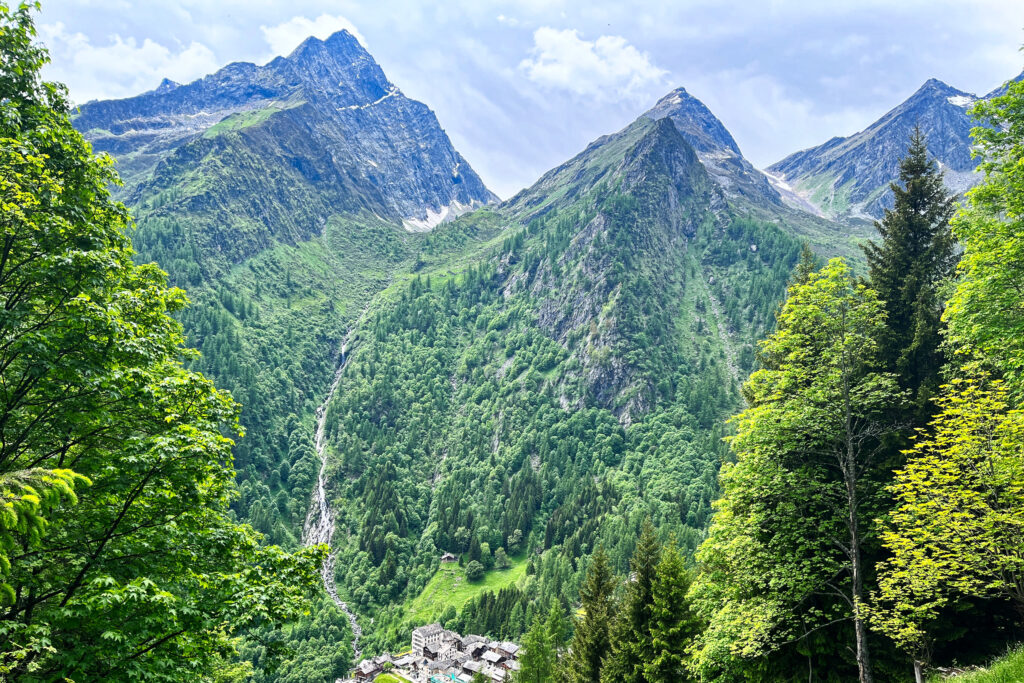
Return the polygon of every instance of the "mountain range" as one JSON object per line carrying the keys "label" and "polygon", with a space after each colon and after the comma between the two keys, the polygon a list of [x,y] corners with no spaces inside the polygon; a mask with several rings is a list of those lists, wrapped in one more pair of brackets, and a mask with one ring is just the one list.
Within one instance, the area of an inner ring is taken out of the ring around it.
{"label": "mountain range", "polygon": [[[978,161],[972,157],[971,129],[977,124],[969,113],[972,105],[980,99],[989,99],[1005,93],[1005,85],[982,97],[959,90],[936,79],[930,79],[905,101],[863,130],[848,137],[835,137],[818,146],[794,153],[768,167],[767,171],[777,187],[795,197],[798,205],[833,219],[850,221],[879,219],[892,204],[889,184],[897,177],[899,160],[905,153],[911,132],[916,125],[925,134],[930,152],[944,172],[946,184],[952,192],[963,193],[981,179],[975,171]],[[1024,79],[1023,73],[1012,80]]]}
{"label": "mountain range", "polygon": [[[585,556],[600,542],[624,573],[640,521],[647,515],[691,553],[706,530],[725,450],[723,420],[743,403],[738,386],[756,364],[756,344],[771,327],[803,244],[820,255],[861,259],[859,245],[874,234],[869,218],[885,205],[884,191],[914,123],[921,125],[951,180],[972,182],[965,94],[933,81],[865,132],[792,155],[763,173],[746,160],[730,133],[705,105],[679,87],[621,131],[605,135],[507,201],[499,202],[453,146],[428,106],[404,97],[354,37],[343,30],[324,41],[313,38],[264,66],[236,63],[191,84],[165,83],[137,97],[82,105],[74,122],[98,150],[113,154],[126,185],[118,191],[139,224],[133,240],[141,260],[158,262],[194,302],[182,317],[190,343],[202,352],[193,363],[241,401],[247,436],[234,448],[240,493],[235,512],[277,544],[296,546],[310,528],[327,530],[335,559],[324,579],[339,600],[327,599],[287,636],[295,654],[277,678],[295,680],[347,675],[354,633],[363,652],[403,643],[411,626],[438,619],[456,630],[518,639],[541,604],[576,600]],[[462,592],[458,604],[441,600],[441,552],[491,554],[500,547],[514,567],[487,580],[496,593]],[[334,607],[343,601],[357,628]],[[256,645],[242,655],[259,658]]]}
{"label": "mountain range", "polygon": [[[128,99],[87,103],[81,107],[74,125],[87,134],[95,149],[117,155],[120,172],[128,187],[123,196],[133,205],[163,185],[180,184],[205,161],[219,159],[243,146],[259,149],[260,156],[287,161],[287,166],[260,180],[299,186],[315,197],[328,196],[331,204],[352,212],[363,210],[415,230],[429,229],[442,220],[497,199],[452,145],[428,106],[405,97],[352,35],[342,30],[324,41],[312,36],[287,57],[278,57],[264,66],[236,62],[209,76],[183,86],[165,80],[156,90]],[[206,167],[200,173],[205,176],[218,172]]]}

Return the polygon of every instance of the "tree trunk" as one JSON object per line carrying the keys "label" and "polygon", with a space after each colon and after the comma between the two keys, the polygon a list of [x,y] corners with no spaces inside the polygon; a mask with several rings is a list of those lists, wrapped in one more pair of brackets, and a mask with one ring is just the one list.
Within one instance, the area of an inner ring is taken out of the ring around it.
{"label": "tree trunk", "polygon": [[924,683],[922,662],[915,658],[914,661],[914,671],[915,683]]}
{"label": "tree trunk", "polygon": [[850,536],[849,557],[851,564],[851,591],[853,618],[855,630],[856,654],[860,683],[871,683],[872,679],[866,626],[861,611],[864,578],[862,563],[858,513],[859,504],[857,486],[858,480],[857,451],[853,438],[853,419],[849,383],[849,372],[844,353],[842,369],[845,452],[840,458],[840,466],[847,492],[848,512],[848,527]]}
{"label": "tree trunk", "polygon": [[867,640],[867,629],[861,611],[861,605],[863,593],[863,571],[860,547],[860,539],[857,516],[857,497],[855,487],[855,479],[848,478],[847,483],[849,508],[850,541],[852,585],[851,589],[853,605],[853,618],[855,630],[856,646],[856,654],[860,683],[871,683],[872,679],[869,650]]}

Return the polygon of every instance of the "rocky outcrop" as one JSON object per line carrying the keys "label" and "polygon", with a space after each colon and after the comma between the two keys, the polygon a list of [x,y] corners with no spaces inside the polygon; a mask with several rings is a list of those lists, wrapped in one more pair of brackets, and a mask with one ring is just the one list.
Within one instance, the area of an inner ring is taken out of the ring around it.
{"label": "rocky outcrop", "polygon": [[752,202],[777,206],[782,204],[782,199],[767,177],[744,158],[736,142],[720,120],[699,100],[680,87],[662,98],[645,116],[654,120],[666,118],[672,121],[678,130],[694,149],[710,175],[728,196],[745,198]]}
{"label": "rocky outcrop", "polygon": [[[660,379],[649,375],[637,360],[642,353],[638,340],[667,338],[679,333],[674,329],[681,300],[683,261],[700,225],[716,221],[716,212],[726,209],[723,195],[700,161],[698,154],[671,120],[642,118],[622,131],[599,139],[577,156],[542,177],[539,182],[498,209],[525,219],[563,211],[575,221],[580,205],[589,207],[588,216],[553,262],[541,264],[529,281],[519,280],[509,285],[510,290],[525,288],[538,303],[538,323],[545,332],[564,346],[579,363],[579,376],[585,391],[582,395],[565,386],[559,390],[568,404],[579,406],[590,404],[610,408],[626,425],[654,404],[653,387]],[[663,314],[656,324],[631,314],[640,299]]]}

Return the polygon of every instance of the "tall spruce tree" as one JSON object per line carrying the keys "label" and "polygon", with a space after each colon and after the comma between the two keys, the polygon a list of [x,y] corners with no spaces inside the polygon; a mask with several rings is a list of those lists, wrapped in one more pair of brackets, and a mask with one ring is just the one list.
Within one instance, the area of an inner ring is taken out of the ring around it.
{"label": "tall spruce tree", "polygon": [[580,589],[581,607],[584,616],[576,625],[569,656],[562,661],[562,678],[573,683],[598,683],[601,679],[602,664],[610,649],[610,633],[609,626],[614,610],[614,596],[615,583],[608,557],[602,546],[598,546],[593,555],[583,584]]}
{"label": "tall spruce tree", "polygon": [[653,590],[661,552],[661,547],[650,518],[645,518],[631,562],[631,574],[626,593],[613,626],[614,636],[611,643],[611,653],[602,673],[603,681],[632,683],[644,681],[644,665],[655,657],[651,632],[652,616],[654,604]]}
{"label": "tall spruce tree", "polygon": [[953,275],[957,261],[955,241],[949,224],[955,210],[955,197],[946,191],[942,172],[928,154],[926,138],[915,126],[907,152],[900,162],[899,179],[890,185],[895,205],[875,224],[881,238],[881,243],[870,242],[864,247],[869,269],[869,281],[886,308],[887,325],[880,341],[879,358],[886,370],[896,373],[903,388],[909,390],[914,401],[917,424],[926,421],[928,400],[938,390],[940,369],[946,361],[940,348],[943,299],[939,292],[941,285]]}
{"label": "tall spruce tree", "polygon": [[691,583],[691,576],[685,565],[682,555],[673,539],[662,551],[660,561],[657,566],[653,589],[653,605],[650,629],[653,654],[651,658],[644,662],[644,679],[652,683],[672,683],[686,681],[689,677],[685,666],[687,659],[687,650],[700,630],[699,621],[692,609],[688,594]]}

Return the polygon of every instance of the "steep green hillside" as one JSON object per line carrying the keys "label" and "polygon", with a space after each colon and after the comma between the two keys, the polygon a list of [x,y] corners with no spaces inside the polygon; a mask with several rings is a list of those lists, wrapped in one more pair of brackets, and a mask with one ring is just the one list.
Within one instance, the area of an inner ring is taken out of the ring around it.
{"label": "steep green hillside", "polygon": [[420,594],[433,578],[442,551],[486,558],[497,549],[531,552],[526,584],[470,604],[450,622],[457,627],[496,624],[495,636],[519,637],[528,615],[552,598],[571,605],[577,595],[579,562],[600,542],[609,548],[618,569],[625,572],[639,520],[651,514],[663,534],[675,533],[690,552],[703,536],[723,452],[721,418],[739,404],[738,383],[754,364],[753,342],[770,323],[800,246],[778,226],[735,216],[671,121],[643,121],[595,144],[553,178],[497,211],[513,220],[499,242],[483,246],[478,258],[462,267],[427,267],[390,287],[355,338],[355,347],[327,416],[328,464],[336,527],[338,589],[362,615],[368,650],[397,645],[409,637],[401,604]]}

